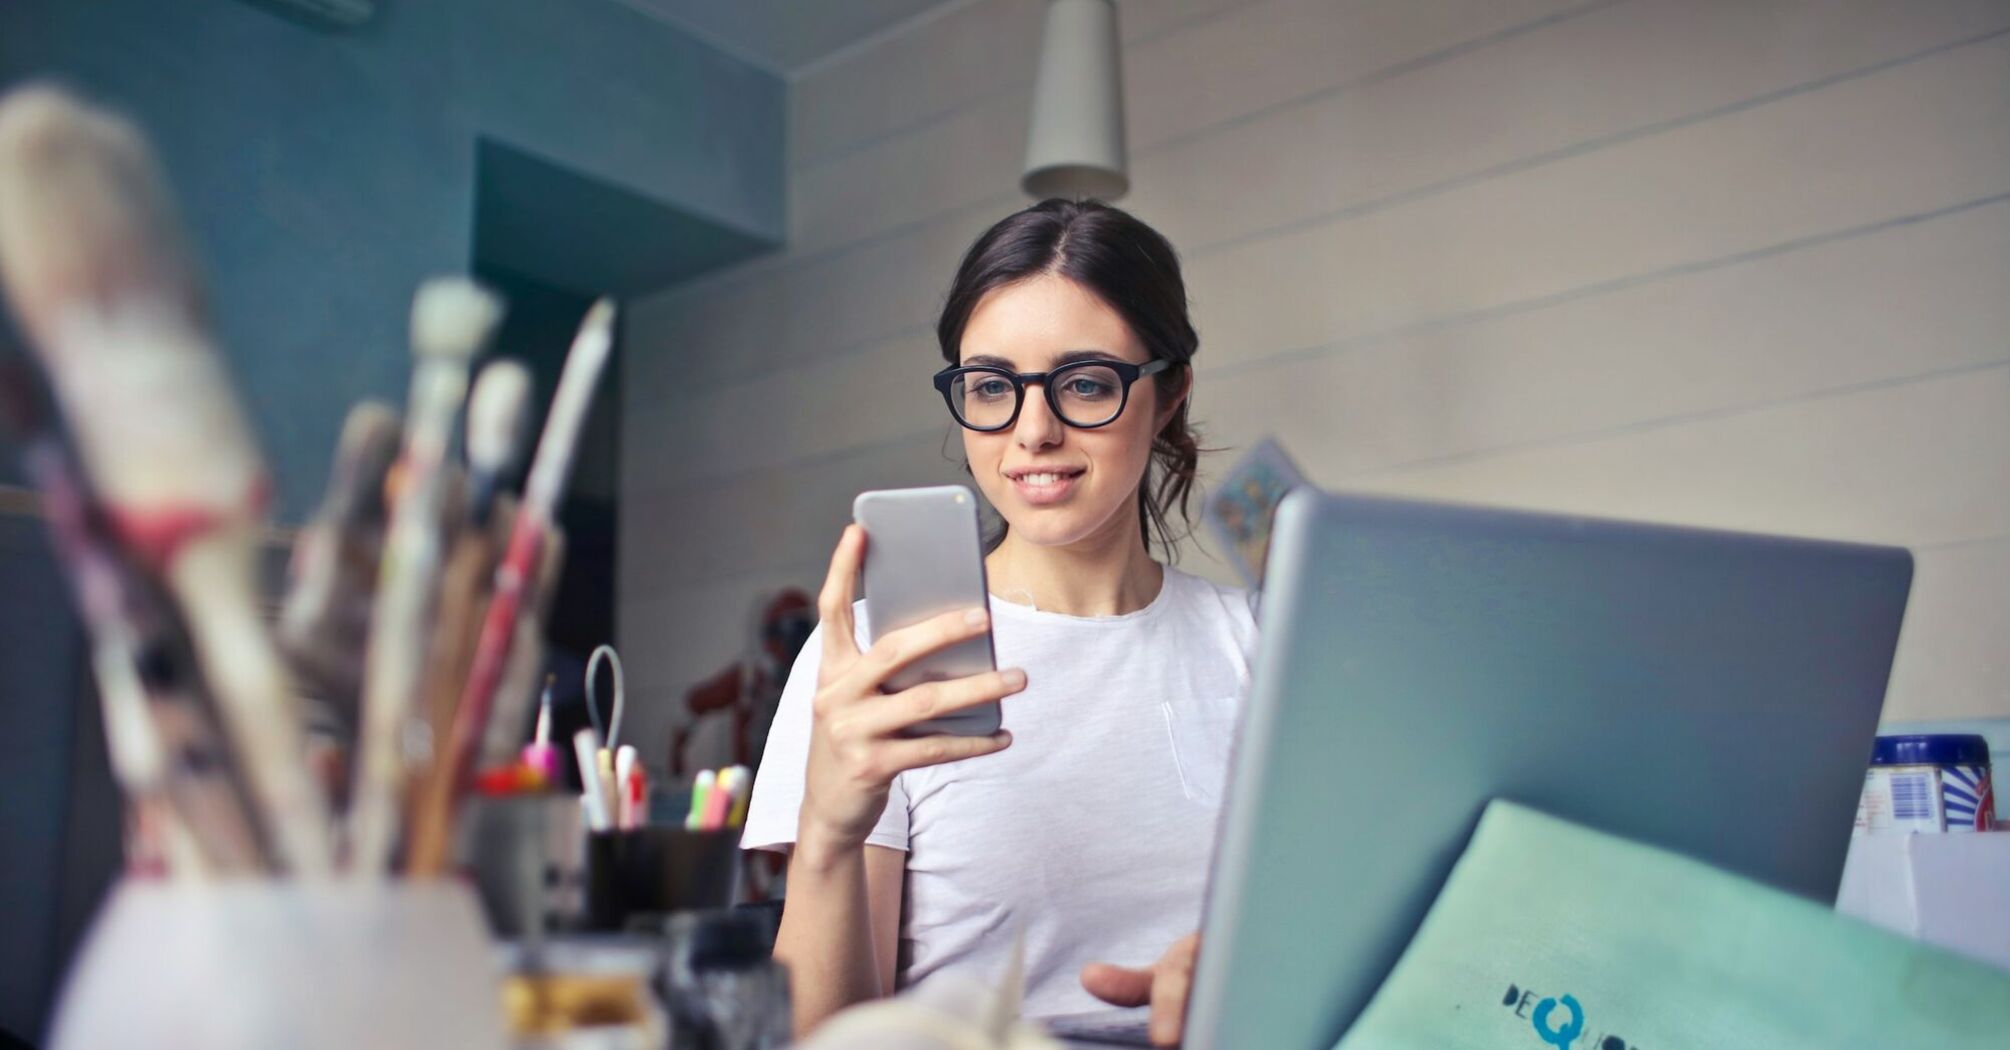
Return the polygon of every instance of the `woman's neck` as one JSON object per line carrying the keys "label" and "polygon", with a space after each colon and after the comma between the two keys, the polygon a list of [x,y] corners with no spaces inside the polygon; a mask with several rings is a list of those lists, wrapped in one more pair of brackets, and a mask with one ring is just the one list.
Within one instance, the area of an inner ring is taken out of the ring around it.
{"label": "woman's neck", "polygon": [[1004,600],[1028,604],[1040,610],[1081,617],[1117,616],[1143,609],[1156,598],[1163,584],[1164,567],[1150,557],[1135,519],[1125,529],[1121,524],[1068,546],[1045,547],[1019,541],[1011,531],[986,560],[989,590]]}

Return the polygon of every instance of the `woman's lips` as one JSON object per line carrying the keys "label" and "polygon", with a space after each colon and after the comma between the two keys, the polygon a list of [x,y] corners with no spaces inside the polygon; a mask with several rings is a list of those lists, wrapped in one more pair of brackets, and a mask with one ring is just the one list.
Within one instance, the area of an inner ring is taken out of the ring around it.
{"label": "woman's lips", "polygon": [[1071,493],[1082,472],[1078,470],[1058,470],[1054,471],[1018,471],[1008,476],[1022,499],[1031,505],[1040,506],[1055,504],[1065,500]]}

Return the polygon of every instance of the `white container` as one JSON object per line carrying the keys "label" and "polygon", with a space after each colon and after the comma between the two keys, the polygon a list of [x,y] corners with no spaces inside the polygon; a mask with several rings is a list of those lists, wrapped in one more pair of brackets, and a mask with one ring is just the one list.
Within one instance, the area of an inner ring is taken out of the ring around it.
{"label": "white container", "polygon": [[156,1047],[213,1050],[354,1050],[365,1047],[387,1050],[500,1050],[504,1045],[500,994],[486,930],[472,892],[458,881],[416,883],[237,881],[204,884],[127,880],[106,900],[65,984],[51,1032],[53,1050]]}
{"label": "white container", "polygon": [[1852,840],[1844,869],[1836,910],[1893,931],[2010,970],[2010,831],[1963,835],[1931,834],[1860,835]]}

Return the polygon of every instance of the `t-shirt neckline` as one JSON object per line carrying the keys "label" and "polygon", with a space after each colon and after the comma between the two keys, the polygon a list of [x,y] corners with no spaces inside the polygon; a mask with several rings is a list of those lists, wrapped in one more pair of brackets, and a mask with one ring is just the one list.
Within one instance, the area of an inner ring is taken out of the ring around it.
{"label": "t-shirt neckline", "polygon": [[994,612],[1002,611],[1017,618],[1073,625],[1124,625],[1158,617],[1169,604],[1178,571],[1171,565],[1163,565],[1161,585],[1157,594],[1144,606],[1134,611],[1108,616],[1095,616],[1085,617],[1041,609],[1004,598],[994,593],[989,594],[989,601]]}

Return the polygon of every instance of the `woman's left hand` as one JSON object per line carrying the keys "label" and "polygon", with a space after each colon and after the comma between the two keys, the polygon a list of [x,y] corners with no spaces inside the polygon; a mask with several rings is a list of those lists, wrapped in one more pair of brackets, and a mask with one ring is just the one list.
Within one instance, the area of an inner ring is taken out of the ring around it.
{"label": "woman's left hand", "polygon": [[1082,970],[1080,980],[1085,989],[1099,998],[1114,1005],[1130,1007],[1150,1005],[1149,1036],[1155,1046],[1175,1047],[1182,1037],[1185,1011],[1200,937],[1197,932],[1178,939],[1151,967],[1141,969],[1094,962]]}

